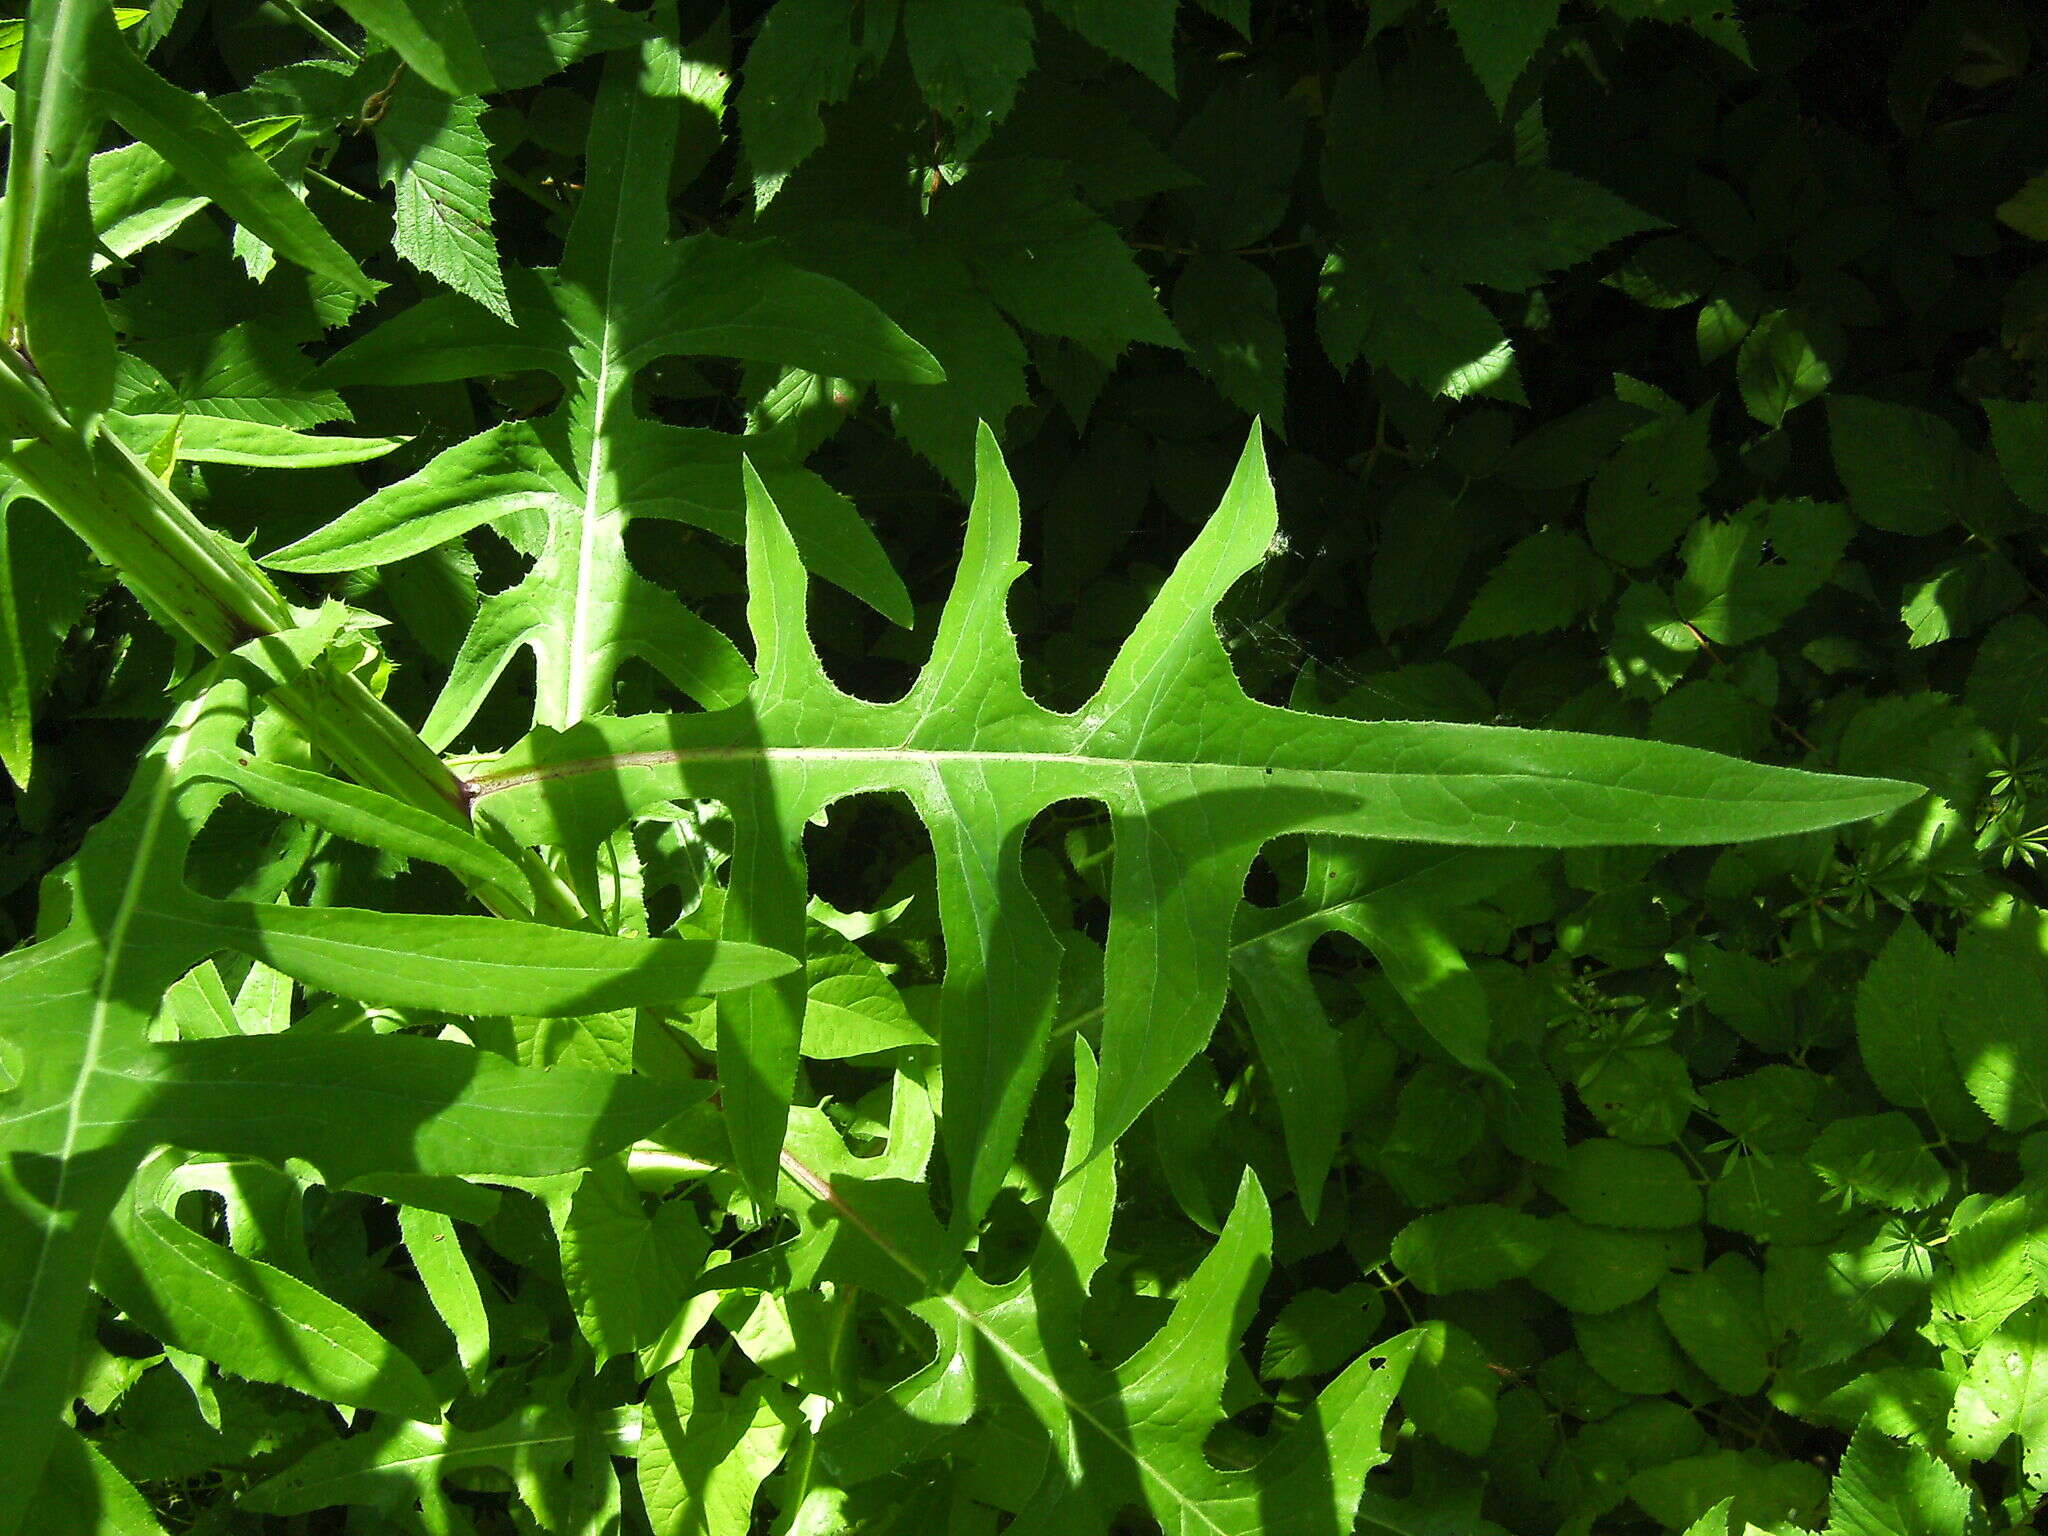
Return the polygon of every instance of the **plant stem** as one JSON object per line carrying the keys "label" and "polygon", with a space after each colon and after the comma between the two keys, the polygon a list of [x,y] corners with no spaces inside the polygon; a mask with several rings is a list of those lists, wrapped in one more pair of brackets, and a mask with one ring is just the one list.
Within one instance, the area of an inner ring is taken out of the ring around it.
{"label": "plant stem", "polygon": [[300,27],[352,65],[362,62],[362,54],[344,42],[310,15],[294,0],[273,0],[278,8]]}
{"label": "plant stem", "polygon": [[[215,655],[297,627],[298,619],[278,588],[244,551],[206,526],[116,438],[97,430],[83,432],[65,417],[16,352],[0,347],[0,423],[10,438],[0,460],[174,629]],[[275,691],[273,700],[341,771],[365,786],[464,826],[470,823],[465,785],[426,743],[351,672],[327,664]],[[520,849],[539,899],[491,885],[471,887],[481,903],[497,914],[583,926],[582,910],[543,861]]]}

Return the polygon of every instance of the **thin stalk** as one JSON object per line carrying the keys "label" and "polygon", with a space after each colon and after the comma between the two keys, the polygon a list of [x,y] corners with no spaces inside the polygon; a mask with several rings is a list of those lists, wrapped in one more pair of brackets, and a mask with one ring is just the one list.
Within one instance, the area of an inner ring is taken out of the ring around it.
{"label": "thin stalk", "polygon": [[[0,423],[10,439],[0,456],[27,487],[114,569],[142,601],[185,636],[215,655],[295,627],[298,622],[283,594],[247,553],[206,526],[118,440],[102,432],[81,433],[62,413],[16,353],[0,347]],[[271,695],[274,702],[339,769],[359,783],[466,827],[470,822],[468,789],[454,771],[353,673],[329,665],[303,674]],[[479,901],[497,914],[583,926],[583,912],[557,876],[526,849],[517,852],[539,898],[485,884],[471,886]]]}
{"label": "thin stalk", "polygon": [[83,77],[93,19],[92,0],[55,0],[54,6],[26,19],[16,98],[9,115],[12,120],[5,199],[0,199],[0,332],[11,346],[25,326],[30,250],[48,176],[49,120],[57,109],[59,97],[44,84],[46,74],[72,81]]}
{"label": "thin stalk", "polygon": [[331,49],[352,66],[361,63],[363,55],[348,45],[309,14],[294,0],[273,0],[279,9],[310,35]]}

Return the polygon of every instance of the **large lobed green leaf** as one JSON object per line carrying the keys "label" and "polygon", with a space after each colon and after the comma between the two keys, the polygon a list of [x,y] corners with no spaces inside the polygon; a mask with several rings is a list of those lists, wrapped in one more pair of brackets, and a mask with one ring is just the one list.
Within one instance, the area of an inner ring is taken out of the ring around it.
{"label": "large lobed green leaf", "polygon": [[[709,714],[598,720],[561,732],[542,729],[472,779],[478,813],[523,841],[589,847],[639,809],[688,796],[724,801],[737,826],[725,933],[801,954],[806,883],[800,841],[804,823],[839,798],[872,790],[904,793],[933,834],[947,961],[941,1020],[947,1146],[962,1220],[983,1212],[1006,1172],[1045,1059],[1059,973],[1059,945],[1024,880],[1018,848],[1035,815],[1058,800],[1083,798],[1107,805],[1117,842],[1107,946],[1097,1149],[1113,1143],[1205,1043],[1224,999],[1230,928],[1249,863],[1267,840],[1296,831],[1487,847],[1714,843],[1813,830],[1894,810],[1921,792],[1904,784],[1759,766],[1700,751],[1632,740],[1477,726],[1338,720],[1257,703],[1241,689],[1214,627],[1213,608],[1268,548],[1277,522],[1261,444],[1254,434],[1217,513],[1183,557],[1087,704],[1065,715],[1029,698],[1003,605],[1018,565],[1019,505],[993,437],[984,431],[964,561],[923,674],[901,700],[877,704],[846,696],[825,676],[807,632],[805,575],[788,532],[759,476],[750,478],[750,612],[759,678],[745,703]],[[804,988],[798,976],[738,995],[720,1006],[719,1061],[736,1154],[756,1190],[771,1190],[798,1050]]]}

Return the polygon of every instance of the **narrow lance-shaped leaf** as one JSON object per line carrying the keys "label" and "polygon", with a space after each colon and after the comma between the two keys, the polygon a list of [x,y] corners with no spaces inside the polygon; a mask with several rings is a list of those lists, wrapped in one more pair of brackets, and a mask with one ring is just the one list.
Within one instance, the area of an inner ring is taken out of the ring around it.
{"label": "narrow lance-shaped leaf", "polygon": [[285,257],[362,295],[372,295],[378,288],[262,156],[256,152],[218,110],[199,97],[168,83],[144,62],[121,36],[109,10],[102,9],[91,36],[90,79],[107,112],[136,138],[157,151],[194,188],[210,198],[243,227]]}
{"label": "narrow lance-shaped leaf", "polygon": [[36,1490],[27,1524],[33,1530],[93,1530],[97,1536],[163,1536],[163,1528],[141,1494],[92,1442],[68,1426],[61,1426],[41,1485]]}
{"label": "narrow lance-shaped leaf", "polygon": [[[1758,766],[1698,750],[1588,735],[1475,726],[1338,720],[1256,703],[1242,692],[1216,631],[1212,611],[1233,582],[1261,559],[1277,527],[1273,496],[1255,435],[1216,515],[1182,559],[1091,700],[1070,715],[1045,709],[1027,696],[1002,604],[1018,571],[1019,508],[992,437],[984,432],[965,560],[922,676],[900,701],[878,704],[847,697],[824,676],[806,632],[803,567],[770,501],[760,497],[749,538],[750,610],[760,678],[746,704],[710,714],[603,720],[535,735],[471,780],[478,810],[521,840],[589,847],[638,810],[682,797],[717,798],[732,808],[742,848],[731,881],[752,933],[791,933],[799,944],[804,876],[794,829],[838,798],[875,790],[905,793],[933,833],[947,962],[941,1018],[946,1134],[960,1220],[978,1217],[1004,1177],[1045,1058],[1059,951],[1023,879],[1018,846],[1034,815],[1063,798],[1107,804],[1117,837],[1108,938],[1098,1149],[1125,1130],[1207,1039],[1225,995],[1229,931],[1247,867],[1266,840],[1295,831],[1485,847],[1713,843],[1812,830],[1893,810],[1921,793],[1915,786]],[[760,1193],[770,1188],[783,1110],[751,1099],[727,1109],[741,1166]],[[722,1075],[778,1084],[797,1042],[752,1029],[745,1061],[722,1061]]]}
{"label": "narrow lance-shaped leaf", "polygon": [[[243,769],[236,747],[263,673],[240,652],[197,683],[145,757],[123,802],[89,836],[63,879],[64,926],[0,959],[0,1053],[8,1083],[0,1102],[0,1431],[15,1474],[0,1485],[0,1533],[18,1529],[71,1382],[72,1343],[109,1211],[137,1163],[157,1143],[283,1160],[303,1156],[336,1184],[387,1172],[537,1176],[586,1166],[654,1128],[685,1105],[673,1087],[609,1074],[535,1071],[451,1042],[414,1038],[287,1034],[151,1044],[147,1027],[175,982],[220,948],[237,949],[307,982],[410,1007],[579,1014],[595,1007],[676,1001],[691,989],[781,974],[795,962],[726,945],[631,939],[487,920],[306,909],[204,898],[183,883],[190,842]],[[318,659],[331,636],[318,630],[255,642],[275,679]],[[242,1276],[245,1295],[276,1285]]]}
{"label": "narrow lance-shaped leaf", "polygon": [[489,1363],[491,1348],[490,1320],[477,1279],[461,1246],[459,1234],[452,1219],[444,1213],[407,1205],[399,1208],[399,1224],[406,1250],[438,1314],[454,1336],[459,1363],[472,1390],[480,1389]]}
{"label": "narrow lance-shaped leaf", "polygon": [[633,1446],[626,1433],[633,1411],[577,1412],[553,1401],[527,1403],[485,1427],[411,1422],[384,1415],[362,1433],[325,1443],[241,1496],[237,1508],[256,1514],[301,1515],[342,1503],[381,1506],[414,1499],[436,1504],[440,1477],[475,1468],[491,1468],[508,1476],[547,1529],[555,1529],[564,1464],[578,1454],[628,1453]]}
{"label": "narrow lance-shaped leaf", "polygon": [[415,1363],[358,1316],[299,1278],[270,1264],[232,1251],[181,1224],[163,1208],[173,1154],[158,1154],[145,1164],[112,1226],[96,1272],[96,1287],[138,1325],[166,1344],[189,1351],[247,1379],[277,1383],[328,1401],[427,1419],[438,1417],[439,1399]]}
{"label": "narrow lance-shaped leaf", "polygon": [[103,22],[113,31],[106,9],[92,0],[60,0],[34,7],[25,18],[16,94],[11,109],[7,193],[0,205],[0,326],[8,345],[24,343],[38,370],[86,424],[106,408],[112,393],[116,357],[113,330],[89,267],[92,233],[88,196],[89,159],[104,121],[102,105],[89,87],[89,62],[96,30]]}

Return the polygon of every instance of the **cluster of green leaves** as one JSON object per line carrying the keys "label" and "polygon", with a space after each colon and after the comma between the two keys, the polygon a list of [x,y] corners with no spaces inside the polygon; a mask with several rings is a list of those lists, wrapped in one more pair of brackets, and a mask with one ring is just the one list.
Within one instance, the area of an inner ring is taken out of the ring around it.
{"label": "cluster of green leaves", "polygon": [[2003,1536],[2048,1502],[2048,1007],[2048,260],[2048,33],[2020,0],[1897,0],[1837,21],[1781,0],[152,0],[39,0],[0,33],[10,176],[0,222],[0,742],[0,1217],[0,1531],[470,1533],[1398,1536]]}

